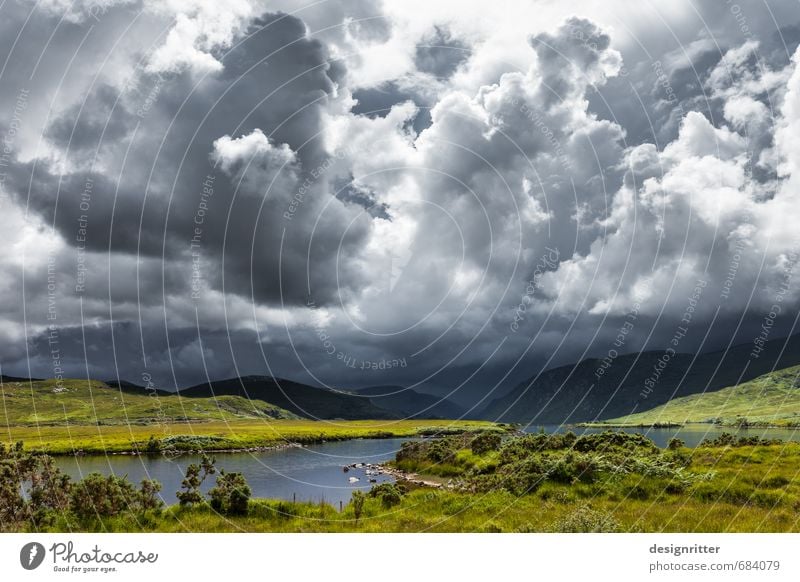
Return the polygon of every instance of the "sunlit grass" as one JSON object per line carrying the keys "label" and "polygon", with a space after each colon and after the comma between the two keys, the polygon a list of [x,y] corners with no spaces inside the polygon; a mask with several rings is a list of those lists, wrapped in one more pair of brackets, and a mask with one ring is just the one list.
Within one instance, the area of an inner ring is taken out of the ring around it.
{"label": "sunlit grass", "polygon": [[416,420],[314,421],[310,420],[238,420],[227,422],[216,421],[210,422],[157,424],[149,425],[42,426],[0,427],[0,442],[11,443],[23,441],[28,450],[46,452],[53,454],[72,454],[77,452],[96,454],[144,450],[151,436],[163,442],[176,441],[173,446],[179,450],[222,450],[277,446],[290,443],[308,444],[330,440],[343,440],[357,438],[411,437],[426,433],[443,433],[468,429],[492,428],[494,424],[481,421]]}
{"label": "sunlit grass", "polygon": [[715,423],[731,426],[800,426],[800,365],[773,372],[737,386],[730,387],[715,391],[678,398],[651,410],[607,421],[608,424],[619,425],[646,426],[673,423],[681,424],[696,423]]}

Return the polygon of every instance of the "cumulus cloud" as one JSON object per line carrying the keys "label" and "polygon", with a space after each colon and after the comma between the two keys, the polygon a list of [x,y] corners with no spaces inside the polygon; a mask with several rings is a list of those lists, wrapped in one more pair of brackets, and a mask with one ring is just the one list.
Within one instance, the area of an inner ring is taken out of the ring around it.
{"label": "cumulus cloud", "polygon": [[[764,19],[753,16],[750,37],[732,34],[730,25],[697,33],[696,13],[676,7],[663,28],[623,2],[569,6],[505,4],[488,14],[479,4],[330,2],[323,6],[238,0],[233,3],[187,2],[103,4],[103,18],[91,25],[81,4],[50,2],[35,14],[26,46],[40,46],[65,14],[72,32],[52,35],[59,53],[46,52],[34,77],[16,52],[0,86],[2,102],[11,104],[30,78],[29,122],[17,137],[2,176],[14,249],[24,249],[25,265],[8,263],[8,298],[2,306],[3,369],[48,376],[47,336],[48,277],[55,281],[61,346],[70,371],[134,379],[146,367],[168,384],[241,373],[271,373],[334,385],[385,383],[479,384],[485,392],[511,375],[600,352],[634,303],[643,317],[628,347],[658,347],[667,342],[700,280],[703,291],[695,317],[714,324],[713,347],[768,309],[797,252],[793,223],[800,158],[800,80],[796,56],[781,55]],[[407,364],[379,375],[352,368],[350,361],[403,360]],[[25,12],[14,4],[0,24],[0,47],[24,21]],[[17,307],[23,300],[32,307],[21,333]],[[713,24],[727,14],[718,7],[701,8]],[[790,312],[800,299],[790,290],[782,299]],[[52,72],[73,66],[62,87]],[[687,349],[704,343],[701,331],[686,340]],[[114,347],[131,356],[112,365]]]}

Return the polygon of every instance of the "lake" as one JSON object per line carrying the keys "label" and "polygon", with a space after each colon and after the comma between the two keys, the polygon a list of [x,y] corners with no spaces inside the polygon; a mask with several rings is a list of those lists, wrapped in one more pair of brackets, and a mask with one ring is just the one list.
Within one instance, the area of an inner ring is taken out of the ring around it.
{"label": "lake", "polygon": [[[394,438],[390,439],[364,439],[323,443],[300,448],[288,448],[259,452],[215,454],[218,469],[243,473],[251,487],[253,496],[302,501],[324,501],[338,507],[339,502],[348,503],[353,490],[367,490],[372,486],[364,468],[350,469],[346,474],[341,467],[357,463],[375,464],[393,459],[403,442],[410,439]],[[157,456],[110,455],[105,456],[55,457],[56,464],[74,479],[79,479],[91,472],[124,475],[137,484],[143,478],[155,479],[164,486],[161,493],[166,503],[173,504],[187,464],[200,462],[200,455],[184,455],[173,459]],[[762,438],[800,441],[800,431],[788,429],[742,429],[722,428],[711,425],[691,425],[683,427],[650,429],[632,428],[614,428],[621,431],[644,434],[663,449],[672,437],[682,438],[688,447],[695,447],[703,440],[727,432],[742,436],[757,436]],[[542,427],[547,433],[563,433],[570,430],[579,435],[604,432],[608,428],[583,428],[560,425],[546,425]],[[372,476],[378,483],[394,481],[390,475]],[[216,479],[212,475],[203,488],[207,491]],[[540,426],[530,426],[525,432],[534,433],[540,431]],[[349,483],[349,477],[357,477],[359,482]]]}
{"label": "lake", "polygon": [[[323,443],[306,447],[288,448],[258,452],[236,453],[216,453],[216,467],[231,472],[242,472],[251,487],[253,496],[317,502],[323,500],[338,507],[339,500],[346,504],[354,490],[360,489],[365,491],[375,485],[369,481],[365,468],[354,468],[345,473],[342,466],[359,463],[380,463],[394,458],[402,442],[409,439],[396,438],[392,439],[365,439]],[[191,463],[199,463],[200,455],[185,455],[172,459],[161,456],[108,455],[103,456],[55,457],[56,465],[75,480],[93,472],[105,474],[127,475],[130,480],[137,484],[144,478],[156,479],[163,485],[161,495],[167,504],[177,503],[175,492],[179,490],[185,468]],[[395,481],[390,475],[371,476],[379,483]],[[216,480],[216,476],[210,476],[202,488],[207,491]],[[358,482],[350,484],[349,477],[359,478]]]}

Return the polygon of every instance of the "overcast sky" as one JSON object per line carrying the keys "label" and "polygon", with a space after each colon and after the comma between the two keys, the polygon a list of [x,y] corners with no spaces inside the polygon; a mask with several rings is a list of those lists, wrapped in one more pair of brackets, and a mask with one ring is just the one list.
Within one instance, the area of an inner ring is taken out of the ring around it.
{"label": "overcast sky", "polygon": [[0,5],[0,213],[5,251],[0,257],[0,364],[5,375],[119,378],[141,383],[148,376],[167,388],[235,375],[268,374],[333,386],[396,384],[488,393],[541,369],[587,357],[674,346],[679,351],[723,349],[732,342],[752,342],[766,321],[770,340],[794,331],[798,300],[800,223],[800,11],[796,0],[725,2],[388,1],[126,0],[15,0]]}

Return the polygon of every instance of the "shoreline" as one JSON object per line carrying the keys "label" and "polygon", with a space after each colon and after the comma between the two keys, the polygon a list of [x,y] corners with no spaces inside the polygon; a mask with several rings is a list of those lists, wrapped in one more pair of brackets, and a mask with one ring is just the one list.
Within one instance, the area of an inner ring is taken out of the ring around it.
{"label": "shoreline", "polygon": [[416,473],[410,472],[406,472],[381,462],[378,466],[380,473],[394,477],[396,481],[404,481],[419,486],[440,489],[449,489],[448,485],[445,483],[427,480],[421,477]]}
{"label": "shoreline", "polygon": [[589,428],[600,429],[604,428],[615,429],[621,428],[638,429],[673,429],[697,427],[738,430],[779,429],[792,431],[800,429],[800,424],[796,425],[785,425],[766,423],[750,423],[745,425],[737,424],[720,424],[709,422],[688,422],[684,423],[670,422],[662,422],[649,424],[645,423],[634,424],[603,422],[587,422],[585,423],[577,423],[571,426],[578,428]]}

